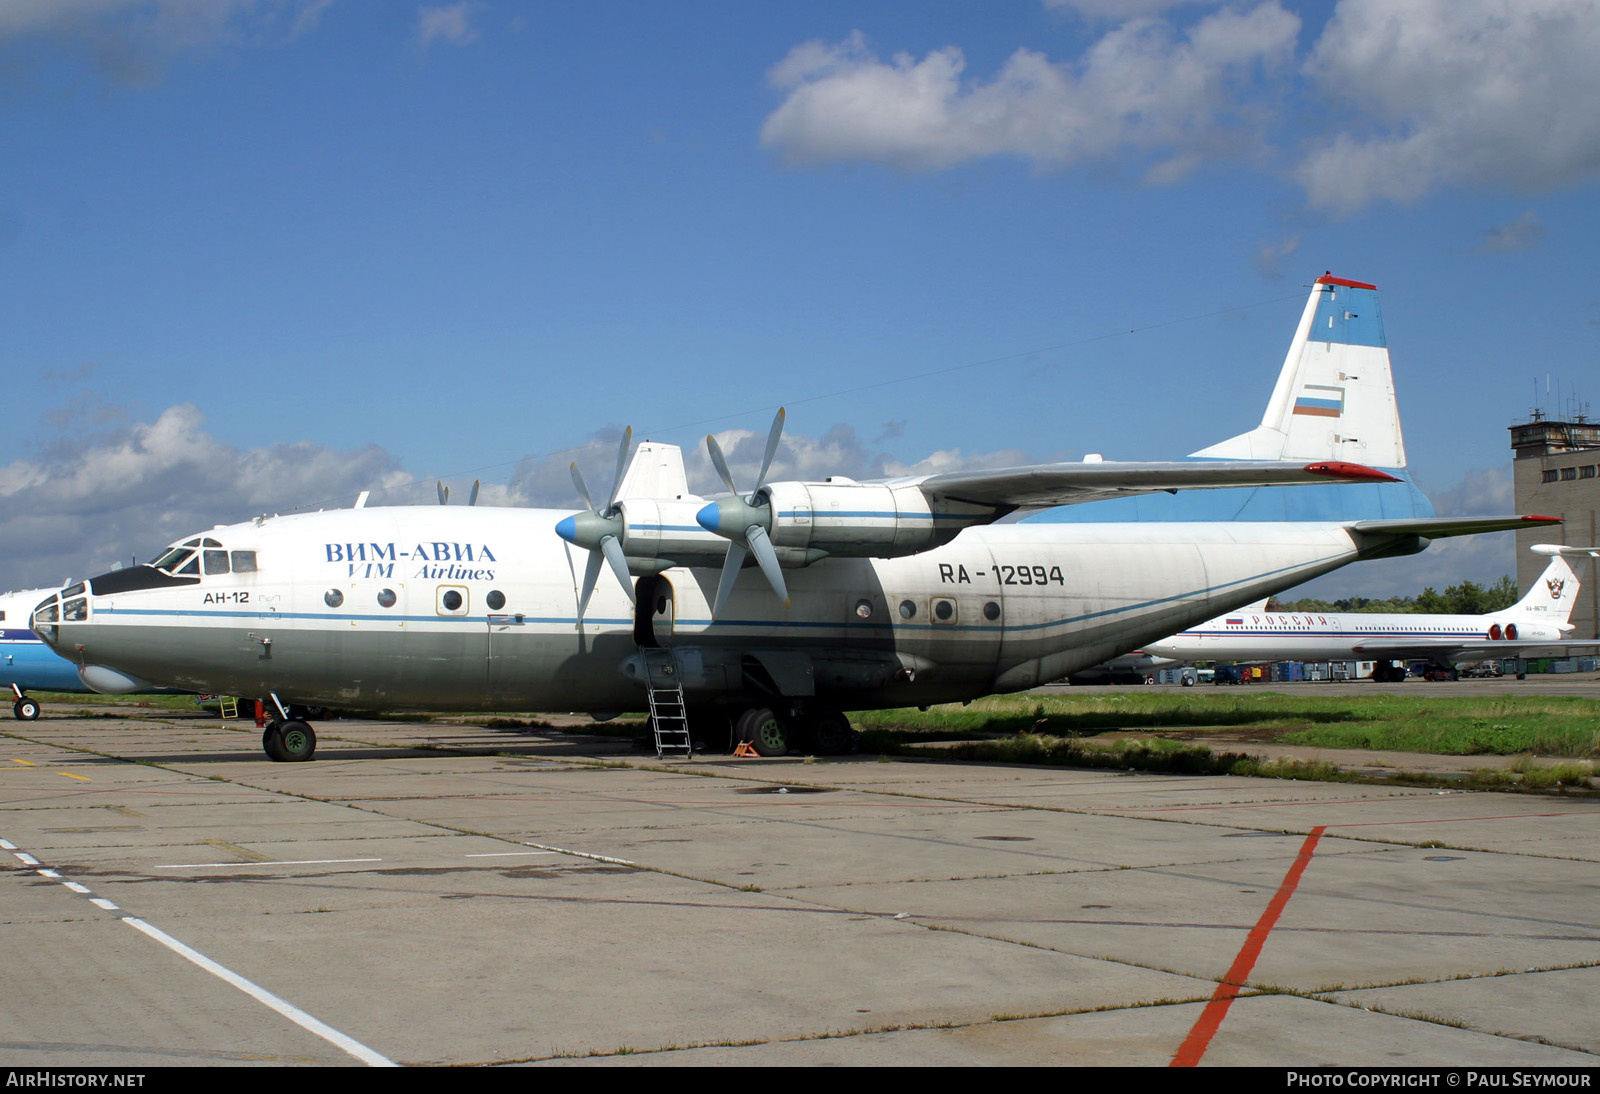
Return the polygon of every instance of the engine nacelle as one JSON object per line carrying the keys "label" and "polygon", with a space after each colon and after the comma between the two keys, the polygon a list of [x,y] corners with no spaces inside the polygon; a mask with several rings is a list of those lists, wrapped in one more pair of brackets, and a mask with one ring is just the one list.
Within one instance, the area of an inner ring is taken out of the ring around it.
{"label": "engine nacelle", "polygon": [[914,485],[864,484],[836,477],[820,483],[794,482],[775,483],[761,489],[770,509],[769,536],[780,554],[786,549],[847,557],[898,557],[918,553],[948,543],[964,528],[993,521],[997,511],[994,507],[942,501],[930,505],[928,497]]}
{"label": "engine nacelle", "polygon": [[696,514],[706,503],[702,500],[683,501],[640,498],[623,500],[618,506],[622,519],[622,532],[619,538],[631,569],[641,572],[652,572],[672,566],[720,566],[728,550],[727,540],[703,529],[696,521]]}

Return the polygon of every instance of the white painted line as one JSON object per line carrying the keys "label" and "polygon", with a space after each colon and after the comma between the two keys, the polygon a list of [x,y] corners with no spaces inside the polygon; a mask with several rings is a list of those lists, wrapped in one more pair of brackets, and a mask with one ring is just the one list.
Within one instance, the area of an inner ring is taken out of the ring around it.
{"label": "white painted line", "polygon": [[7,840],[0,839],[0,848],[9,851],[14,851],[17,849],[16,845]]}
{"label": "white painted line", "polygon": [[153,868],[162,869],[180,869],[203,868],[283,866],[382,862],[382,858],[351,858],[347,859],[297,860],[235,861],[203,863],[159,864]]}
{"label": "white painted line", "polygon": [[570,855],[591,860],[614,864],[618,864],[633,867],[638,864],[628,860],[546,845],[530,844],[528,845],[556,853]]}
{"label": "white painted line", "polygon": [[41,868],[36,872],[41,876],[54,879],[59,879],[60,877],[59,873],[53,869],[45,868]]}
{"label": "white painted line", "polygon": [[473,858],[506,857],[524,857],[557,854],[555,851],[530,851],[519,852],[479,853],[469,853],[464,857]]}
{"label": "white painted line", "polygon": [[35,866],[41,865],[39,860],[26,852],[14,852],[14,857],[26,865]]}
{"label": "white painted line", "polygon": [[249,995],[266,1006],[370,1066],[397,1066],[394,1062],[241,976],[196,951],[157,928],[133,917],[123,917],[123,921],[196,965]]}
{"label": "white painted line", "polygon": [[88,895],[91,891],[87,887],[75,882],[67,881],[62,884],[70,891],[83,895]]}
{"label": "white painted line", "polygon": [[109,911],[119,911],[119,907],[112,902],[102,898],[91,898],[90,902],[103,909]]}

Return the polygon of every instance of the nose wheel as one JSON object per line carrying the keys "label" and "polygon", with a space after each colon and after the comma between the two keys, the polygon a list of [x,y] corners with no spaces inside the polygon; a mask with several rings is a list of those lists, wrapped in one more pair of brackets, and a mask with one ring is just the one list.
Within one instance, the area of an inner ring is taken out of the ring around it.
{"label": "nose wheel", "polygon": [[14,717],[19,720],[37,720],[40,715],[40,707],[37,701],[27,697],[17,698],[13,705]]}
{"label": "nose wheel", "polygon": [[274,720],[266,726],[263,736],[263,748],[269,758],[276,762],[303,762],[313,759],[316,747],[316,736],[311,726],[303,721],[295,720],[280,721]]}

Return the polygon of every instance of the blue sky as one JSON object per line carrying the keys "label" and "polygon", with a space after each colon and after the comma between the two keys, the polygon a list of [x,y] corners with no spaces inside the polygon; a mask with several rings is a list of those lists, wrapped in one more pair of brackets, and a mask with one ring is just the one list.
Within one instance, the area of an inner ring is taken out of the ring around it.
{"label": "blue sky", "polygon": [[[1600,300],[1592,275],[1600,151],[1600,10],[1577,0],[1339,0],[1335,3],[1017,0],[1013,3],[359,3],[341,0],[6,0],[0,8],[0,312],[8,426],[0,442],[0,586],[53,585],[211,524],[299,506],[346,505],[361,488],[388,502],[428,500],[436,478],[484,481],[486,504],[573,504],[565,467],[575,456],[603,491],[621,426],[692,449],[691,473],[711,489],[700,440],[708,430],[764,432],[777,405],[791,410],[780,474],[878,474],[968,462],[1177,457],[1256,424],[1312,279],[1325,270],[1380,285],[1413,474],[1445,512],[1510,511],[1508,424],[1592,391]],[[1512,571],[1505,537],[1349,570],[1316,591],[1379,595]]]}

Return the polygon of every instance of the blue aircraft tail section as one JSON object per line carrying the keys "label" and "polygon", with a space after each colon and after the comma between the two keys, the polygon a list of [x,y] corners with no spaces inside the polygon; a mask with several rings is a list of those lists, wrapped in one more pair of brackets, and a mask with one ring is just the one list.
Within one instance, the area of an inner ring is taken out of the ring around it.
{"label": "blue aircraft tail section", "polygon": [[1389,483],[1193,491],[1106,500],[1048,510],[1025,518],[1037,522],[1227,521],[1332,521],[1433,517],[1433,505],[1409,479],[1389,355],[1376,286],[1324,274],[1314,285],[1259,426],[1192,454],[1191,459],[1263,459],[1305,462],[1336,459],[1378,467],[1401,481]]}

